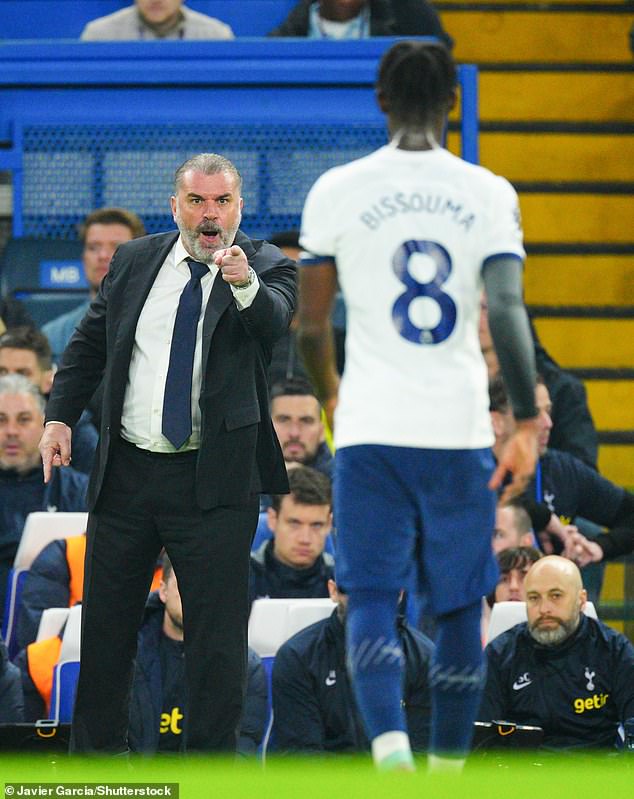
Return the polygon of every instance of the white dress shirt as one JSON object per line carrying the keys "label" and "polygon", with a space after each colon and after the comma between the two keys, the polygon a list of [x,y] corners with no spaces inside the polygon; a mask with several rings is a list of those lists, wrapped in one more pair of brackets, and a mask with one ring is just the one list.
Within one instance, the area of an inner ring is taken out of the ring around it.
{"label": "white dress shirt", "polygon": [[[176,448],[161,434],[163,402],[175,318],[181,294],[191,275],[186,259],[190,257],[179,236],[160,269],[138,319],[121,419],[121,434],[123,438],[143,449],[155,452],[174,452]],[[202,330],[206,306],[219,270],[213,263],[201,280],[202,302],[197,328],[192,380],[192,434],[179,451],[198,449],[200,442],[201,415],[198,402],[202,383]],[[238,309],[242,310],[251,304],[260,284],[256,278],[248,288],[237,289],[231,286]]]}

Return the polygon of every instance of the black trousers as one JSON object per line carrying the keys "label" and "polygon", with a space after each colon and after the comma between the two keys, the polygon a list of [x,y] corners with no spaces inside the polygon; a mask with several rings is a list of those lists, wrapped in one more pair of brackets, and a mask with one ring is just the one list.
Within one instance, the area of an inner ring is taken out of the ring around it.
{"label": "black trousers", "polygon": [[258,517],[258,497],[245,506],[223,506],[203,511],[195,505],[195,453],[157,454],[145,452],[124,441],[114,444],[104,486],[96,508],[89,516],[82,616],[81,663],[71,737],[71,752],[126,752],[130,696],[138,633],[157,557],[163,545],[172,561],[182,599],[187,691],[184,737],[187,750],[226,752],[235,750],[246,684],[249,552]]}

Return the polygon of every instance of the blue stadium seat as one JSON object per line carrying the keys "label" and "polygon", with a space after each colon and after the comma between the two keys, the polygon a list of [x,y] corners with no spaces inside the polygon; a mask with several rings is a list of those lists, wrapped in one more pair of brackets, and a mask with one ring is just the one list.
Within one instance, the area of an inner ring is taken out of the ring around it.
{"label": "blue stadium seat", "polygon": [[82,534],[86,530],[87,513],[59,512],[33,512],[27,517],[13,565],[8,578],[5,605],[3,611],[2,635],[9,651],[9,657],[13,658],[17,653],[17,622],[20,606],[22,588],[32,562],[46,545],[56,539]]}
{"label": "blue stadium seat", "polygon": [[9,573],[7,581],[7,586],[2,625],[2,637],[7,647],[9,658],[13,659],[18,652],[16,635],[17,631],[17,618],[21,600],[21,595],[26,577],[28,573],[28,569],[22,568],[12,568]]}
{"label": "blue stadium seat", "polygon": [[88,291],[63,291],[51,289],[53,290],[28,291],[20,290],[13,293],[14,297],[22,303],[38,328],[42,328],[43,325],[61,315],[73,310],[88,299],[89,295]]}
{"label": "blue stadium seat", "polygon": [[276,599],[262,598],[254,601],[249,619],[248,636],[249,644],[259,655],[266,674],[268,690],[268,719],[264,738],[259,751],[264,761],[267,750],[272,744],[271,736],[273,720],[272,697],[272,671],[277,651],[286,640],[305,627],[322,619],[331,614],[335,604],[326,598],[303,599],[299,598]]}
{"label": "blue stadium seat", "polygon": [[54,668],[49,717],[58,722],[68,722],[72,719],[80,663],[81,605],[75,605],[70,611],[63,635],[61,648],[58,662]]}
{"label": "blue stadium seat", "polygon": [[44,289],[70,290],[87,289],[81,261],[82,247],[80,241],[61,239],[38,239],[27,237],[10,239],[0,257],[0,294],[5,297],[19,289],[29,291]]}
{"label": "blue stadium seat", "polygon": [[72,720],[80,664],[79,660],[59,662],[54,668],[51,698],[50,718],[58,722],[68,722]]}

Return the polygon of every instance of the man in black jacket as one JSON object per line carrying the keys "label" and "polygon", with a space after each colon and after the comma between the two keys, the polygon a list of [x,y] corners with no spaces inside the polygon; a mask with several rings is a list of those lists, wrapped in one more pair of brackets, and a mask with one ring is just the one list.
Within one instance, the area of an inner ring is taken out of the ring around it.
{"label": "man in black jacket", "polygon": [[617,744],[617,726],[634,716],[634,648],[628,639],[600,622],[582,614],[587,599],[578,568],[569,560],[558,556],[547,556],[534,564],[524,580],[528,621],[516,626],[497,637],[487,647],[487,682],[478,718],[483,721],[501,720],[543,727],[545,748],[552,749],[590,748],[612,748]]}
{"label": "man in black jacket", "polygon": [[250,582],[249,591],[251,601],[260,597],[281,598],[311,598],[328,596],[327,581],[334,576],[334,558],[324,550],[332,524],[330,479],[311,467],[298,466],[289,471],[290,495],[275,495],[272,499],[272,507],[267,510],[269,528],[273,533],[273,539],[265,541],[251,556]]}
{"label": "man in black jacket", "polygon": [[[9,330],[0,337],[0,377],[9,374],[20,374],[26,377],[37,386],[46,399],[52,387],[54,372],[51,348],[47,338],[43,333],[32,327],[23,326]],[[93,464],[98,435],[90,413],[86,410],[79,419],[74,431],[72,461],[73,469],[89,475]]]}
{"label": "man in black jacket", "polygon": [[20,672],[17,666],[10,662],[6,646],[0,635],[0,723],[16,723],[24,721],[24,704]]}
{"label": "man in black jacket", "polygon": [[[345,641],[346,596],[338,591],[334,580],[328,580],[329,597],[338,604],[331,616],[304,629],[288,640],[277,652],[272,675],[272,695],[274,718],[272,745],[279,751],[344,753],[369,750],[369,745],[356,706],[346,666]],[[430,640],[419,631],[409,626],[403,617],[398,618],[398,633],[405,663],[403,690],[403,700],[413,751],[426,751],[428,745],[431,704],[428,682],[428,670],[434,646]]]}
{"label": "man in black jacket", "polygon": [[[185,714],[185,674],[182,606],[176,576],[166,554],[163,559],[163,575],[158,592],[153,592],[149,597],[142,626],[139,632],[137,654],[131,702],[129,734],[130,748],[134,751],[146,754],[181,751],[183,740],[182,733]],[[259,657],[253,650],[248,649],[247,688],[244,711],[240,725],[237,752],[242,755],[254,754],[262,740],[268,715],[268,690],[265,672]]]}
{"label": "man in black jacket", "polygon": [[[550,395],[544,382],[536,386],[536,402],[539,412],[539,459],[534,478],[521,500],[531,517],[534,531],[538,536],[544,530],[559,535],[566,546],[565,554],[574,556],[574,542],[581,540],[573,524],[577,516],[609,529],[608,533],[600,535],[598,539],[604,559],[611,558],[631,552],[634,548],[634,494],[608,480],[574,455],[548,447],[552,428]],[[499,452],[514,429],[515,424],[503,381],[497,376],[490,385],[490,408],[495,437],[494,453]]]}
{"label": "man in black jacket", "polygon": [[243,205],[241,176],[234,164],[218,154],[203,153],[189,159],[176,170],[170,207],[179,230],[135,239],[119,246],[95,299],[70,340],[55,378],[47,409],[47,425],[40,445],[46,480],[54,467],[70,463],[72,428],[103,377],[103,401],[99,442],[88,491],[89,514],[83,603],[82,654],[71,740],[73,751],[121,753],[127,751],[128,700],[137,635],[158,552],[165,547],[173,563],[183,601],[188,688],[191,702],[185,734],[188,751],[235,751],[246,673],[246,634],[249,609],[247,593],[250,545],[258,520],[258,493],[283,493],[288,486],[283,457],[270,419],[267,374],[273,344],[288,328],[295,308],[295,264],[267,242],[251,239],[239,229]]}
{"label": "man in black jacket", "polygon": [[444,30],[438,15],[432,4],[426,0],[358,0],[343,2],[339,0],[300,0],[282,24],[270,32],[269,36],[282,36],[320,38],[363,38],[369,36],[436,36],[451,48],[453,43],[451,37]]}

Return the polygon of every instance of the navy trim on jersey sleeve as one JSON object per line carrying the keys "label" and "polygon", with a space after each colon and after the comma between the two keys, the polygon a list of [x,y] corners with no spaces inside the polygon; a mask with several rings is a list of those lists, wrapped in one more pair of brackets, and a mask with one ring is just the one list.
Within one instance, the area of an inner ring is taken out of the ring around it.
{"label": "navy trim on jersey sleeve", "polygon": [[501,252],[489,256],[485,258],[482,264],[482,272],[489,263],[497,259],[502,258],[512,258],[518,261],[522,264],[524,263],[524,258],[517,253],[513,252]]}
{"label": "navy trim on jersey sleeve", "polygon": [[302,267],[305,266],[311,266],[319,264],[325,261],[335,263],[335,257],[328,255],[318,255],[310,253],[302,252],[298,261],[298,266]]}

